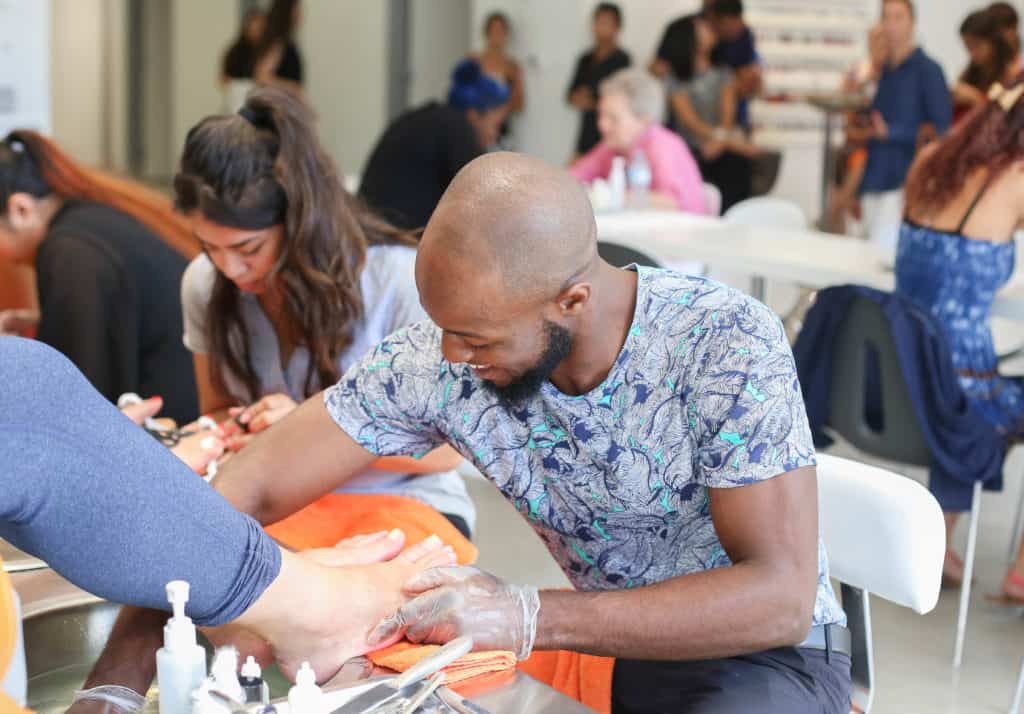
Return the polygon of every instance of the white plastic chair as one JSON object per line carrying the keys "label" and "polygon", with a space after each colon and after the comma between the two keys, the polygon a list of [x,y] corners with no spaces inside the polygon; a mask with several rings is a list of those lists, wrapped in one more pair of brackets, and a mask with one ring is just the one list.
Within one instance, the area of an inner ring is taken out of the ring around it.
{"label": "white plastic chair", "polygon": [[794,230],[805,230],[809,223],[806,215],[797,203],[780,198],[764,196],[748,199],[735,204],[726,211],[723,217],[726,221],[742,225],[761,226]]}
{"label": "white plastic chair", "polygon": [[[795,202],[775,197],[762,196],[744,200],[730,207],[722,218],[727,222],[745,226],[778,228],[792,230],[806,230],[809,224],[806,214]],[[764,278],[757,276],[749,278],[750,294],[767,305],[771,302],[780,304],[773,306],[780,315],[788,316],[794,305],[798,305],[801,293],[800,288],[787,286],[779,295],[772,295],[770,300]],[[734,277],[712,275],[717,279],[728,284],[740,284]],[[783,285],[775,285],[772,292],[776,294]]]}
{"label": "white plastic chair", "polygon": [[721,215],[722,197],[720,190],[712,184],[708,183],[703,183],[703,190],[707,215],[716,217]]}
{"label": "white plastic chair", "polygon": [[945,526],[940,506],[928,490],[915,481],[884,469],[837,457],[818,453],[819,527],[829,560],[831,575],[841,583],[842,599],[852,637],[852,703],[857,711],[870,712],[873,697],[874,668],[869,593],[924,614],[936,606],[939,595],[945,546]]}

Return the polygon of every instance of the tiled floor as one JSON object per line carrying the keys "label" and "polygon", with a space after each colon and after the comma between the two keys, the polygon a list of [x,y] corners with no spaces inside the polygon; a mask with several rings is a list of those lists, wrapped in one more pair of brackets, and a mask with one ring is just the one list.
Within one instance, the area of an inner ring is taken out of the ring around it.
{"label": "tiled floor", "polygon": [[[1019,664],[1024,654],[1024,619],[1019,612],[1001,611],[987,604],[984,595],[997,592],[1004,570],[1012,520],[1024,477],[1024,447],[1012,454],[1006,468],[1007,489],[1001,494],[985,494],[981,510],[976,583],[970,610],[964,663],[960,672],[954,675],[951,662],[959,592],[943,591],[936,610],[924,617],[874,597],[872,601],[877,683],[874,711],[878,714],[954,714],[1007,712]],[[479,512],[476,540],[481,549],[480,565],[513,581],[551,587],[564,587],[568,582],[525,522],[502,498],[493,486],[478,477],[469,477],[469,486]],[[958,531],[962,542],[966,537],[966,518]],[[923,472],[913,475],[922,480]]]}

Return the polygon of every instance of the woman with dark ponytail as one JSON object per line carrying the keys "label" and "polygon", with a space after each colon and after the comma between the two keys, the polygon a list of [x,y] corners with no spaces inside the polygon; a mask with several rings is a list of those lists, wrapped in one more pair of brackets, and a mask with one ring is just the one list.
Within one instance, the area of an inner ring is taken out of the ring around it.
{"label": "woman with dark ponytail", "polygon": [[188,225],[165,197],[140,185],[81,167],[51,141],[33,131],[13,131],[0,144],[0,259],[35,267],[40,310],[36,337],[64,353],[105,397],[114,401],[124,392],[163,396],[164,414],[183,424],[198,416],[194,377],[187,350],[180,344],[181,310],[178,287],[188,260],[197,253]]}
{"label": "woman with dark ponytail", "polygon": [[[232,414],[241,432],[229,435],[229,446],[241,449],[252,435],[270,427],[303,401],[338,381],[346,368],[390,333],[425,319],[414,283],[415,237],[383,222],[343,189],[336,167],[316,138],[313,116],[305,104],[285,90],[268,86],[254,91],[238,114],[205,118],[189,132],[174,185],[177,201],[203,251],[188,267],[182,285],[186,345],[193,353],[202,413]],[[345,485],[345,491],[408,496],[434,507],[468,535],[475,513],[460,477],[451,470],[460,462],[454,451],[442,450],[418,459],[386,459],[377,463],[374,470]]]}

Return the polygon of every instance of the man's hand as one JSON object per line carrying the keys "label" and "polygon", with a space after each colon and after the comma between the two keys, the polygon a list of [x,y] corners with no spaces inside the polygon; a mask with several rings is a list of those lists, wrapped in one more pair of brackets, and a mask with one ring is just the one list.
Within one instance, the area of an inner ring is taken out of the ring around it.
{"label": "man's hand", "polygon": [[511,585],[490,574],[470,566],[437,568],[423,572],[410,580],[403,589],[405,593],[416,597],[380,623],[371,633],[368,642],[372,646],[392,640],[402,632],[412,642],[443,644],[459,636],[471,636],[476,650],[512,650],[520,661],[529,657],[535,640],[540,602],[537,587]]}

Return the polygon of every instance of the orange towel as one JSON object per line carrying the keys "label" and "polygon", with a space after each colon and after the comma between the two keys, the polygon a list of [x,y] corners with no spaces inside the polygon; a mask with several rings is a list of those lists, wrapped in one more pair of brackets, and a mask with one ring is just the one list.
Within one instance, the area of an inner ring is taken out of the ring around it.
{"label": "orange towel", "polygon": [[[517,665],[520,670],[571,698],[602,714],[610,714],[614,659],[587,655],[568,651],[537,651],[529,659]],[[482,683],[481,676],[490,678],[516,666],[515,655],[506,651],[482,651],[469,654],[445,668],[446,683],[454,686],[465,696],[473,696],[465,687],[469,684]],[[405,641],[367,655],[375,665],[403,672],[439,648],[435,645],[415,645]]]}
{"label": "orange towel", "polygon": [[[416,543],[434,533],[454,548],[460,564],[472,564],[476,559],[479,551],[436,510],[412,499],[387,495],[329,494],[295,514],[267,528],[271,536],[294,550],[328,547],[347,537],[400,527],[406,533],[408,544]],[[565,651],[533,652],[528,660],[517,665],[520,670],[571,698],[603,714],[610,714],[613,659]],[[450,665],[459,669],[457,688],[464,696],[472,696],[472,687],[508,675],[516,665],[514,656],[507,652],[476,652]],[[433,647],[400,643],[368,656],[378,665],[402,671],[433,651]],[[385,664],[383,660],[394,655],[398,657]]]}
{"label": "orange towel", "polygon": [[446,518],[433,508],[413,499],[394,495],[329,494],[289,517],[266,528],[272,537],[289,547],[298,551],[332,546],[340,540],[358,535],[399,528],[405,532],[407,545],[416,543],[435,533],[455,550],[459,564],[470,564],[476,561],[478,550]]}
{"label": "orange towel", "polygon": [[[478,677],[512,669],[516,664],[515,654],[507,651],[482,651],[469,653],[444,668],[446,685],[455,685]],[[425,657],[441,648],[436,645],[417,645],[407,642],[400,642],[392,646],[369,654],[369,659],[376,665],[400,672],[404,672]]]}

